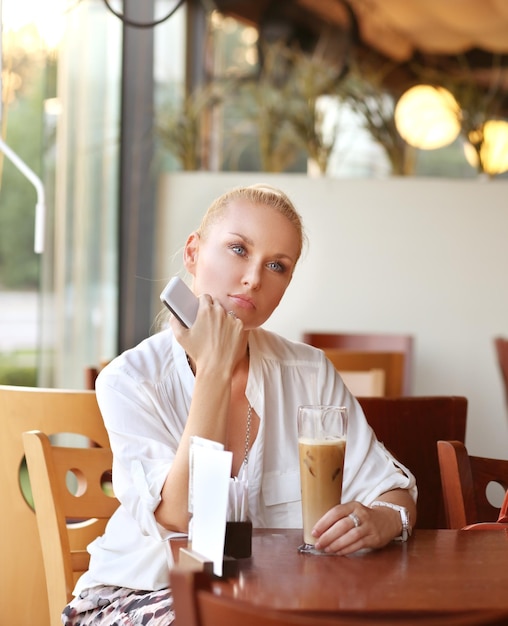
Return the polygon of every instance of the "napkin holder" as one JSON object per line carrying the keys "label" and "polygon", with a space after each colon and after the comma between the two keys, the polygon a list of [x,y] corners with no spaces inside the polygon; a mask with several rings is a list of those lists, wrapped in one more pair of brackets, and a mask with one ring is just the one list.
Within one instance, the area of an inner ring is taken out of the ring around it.
{"label": "napkin holder", "polygon": [[248,520],[246,521],[232,521],[226,522],[225,540],[224,553],[226,557],[232,557],[236,559],[249,558],[252,553],[252,522]]}
{"label": "napkin holder", "polygon": [[[237,576],[240,560],[251,556],[252,552],[252,521],[244,521],[240,522],[226,522],[223,565],[223,578]],[[204,571],[213,577],[213,562],[188,546],[189,547],[180,547],[179,552],[178,565],[183,569],[194,571]]]}

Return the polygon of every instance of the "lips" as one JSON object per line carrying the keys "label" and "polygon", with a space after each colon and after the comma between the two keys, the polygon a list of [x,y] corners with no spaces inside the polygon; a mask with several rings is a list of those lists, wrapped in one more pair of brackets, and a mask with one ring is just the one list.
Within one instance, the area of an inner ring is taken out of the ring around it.
{"label": "lips", "polygon": [[230,300],[232,300],[237,307],[245,309],[255,309],[256,307],[254,301],[250,297],[243,295],[238,294],[234,294],[229,296]]}

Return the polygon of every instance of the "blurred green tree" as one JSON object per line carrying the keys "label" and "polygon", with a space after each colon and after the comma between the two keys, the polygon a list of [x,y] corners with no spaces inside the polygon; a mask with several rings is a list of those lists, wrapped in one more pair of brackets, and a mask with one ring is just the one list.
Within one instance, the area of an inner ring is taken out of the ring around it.
{"label": "blurred green tree", "polygon": [[[6,142],[34,172],[40,175],[43,149],[43,113],[47,87],[47,55],[39,49],[24,49],[6,37],[2,77],[3,81],[2,108],[2,136]],[[0,153],[0,286],[11,289],[30,289],[39,286],[39,260],[33,249],[36,192],[33,186],[5,156]]]}

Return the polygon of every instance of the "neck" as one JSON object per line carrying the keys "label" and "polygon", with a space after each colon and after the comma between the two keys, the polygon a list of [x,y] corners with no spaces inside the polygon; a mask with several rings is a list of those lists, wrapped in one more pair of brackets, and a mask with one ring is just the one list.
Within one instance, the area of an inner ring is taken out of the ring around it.
{"label": "neck", "polygon": [[233,373],[236,374],[249,367],[249,361],[250,355],[248,343],[246,338],[245,342],[242,346],[238,351],[237,357],[234,368]]}

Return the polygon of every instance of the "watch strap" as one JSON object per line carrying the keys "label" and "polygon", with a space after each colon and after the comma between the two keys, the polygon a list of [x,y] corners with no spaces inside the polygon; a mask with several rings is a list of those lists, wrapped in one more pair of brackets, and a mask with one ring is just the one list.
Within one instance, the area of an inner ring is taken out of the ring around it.
{"label": "watch strap", "polygon": [[399,512],[401,520],[402,527],[402,531],[400,536],[394,538],[394,541],[399,541],[403,542],[407,541],[411,534],[412,530],[410,523],[409,514],[407,508],[385,501],[377,500],[372,502],[370,506],[372,508],[381,506],[385,507],[390,508]]}

